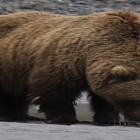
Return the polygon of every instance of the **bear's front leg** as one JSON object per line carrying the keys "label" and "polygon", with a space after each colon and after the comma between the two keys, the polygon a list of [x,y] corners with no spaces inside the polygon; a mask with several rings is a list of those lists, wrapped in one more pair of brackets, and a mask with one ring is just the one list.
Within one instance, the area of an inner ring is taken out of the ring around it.
{"label": "bear's front leg", "polygon": [[30,97],[32,101],[33,100],[32,104],[39,105],[40,107],[39,112],[44,112],[46,117],[45,121],[46,123],[65,124],[74,124],[77,122],[78,122],[76,118],[76,114],[75,110],[74,105],[75,100],[79,97],[81,93],[79,88],[77,88],[77,85],[73,85],[73,81],[67,80],[66,81],[64,73],[60,68],[60,70],[55,68],[48,62],[50,64],[44,63],[46,64],[39,66],[41,67],[34,68],[34,71],[31,73],[29,81],[30,92],[29,99]]}
{"label": "bear's front leg", "polygon": [[93,117],[94,123],[101,124],[118,124],[120,123],[120,119],[119,114],[114,108],[111,104],[101,97],[97,95],[91,91],[90,92],[89,94],[90,98],[91,107],[94,112],[95,113]]}
{"label": "bear's front leg", "polygon": [[76,114],[75,109],[72,103],[68,105],[65,105],[59,109],[57,108],[56,110],[54,109],[46,111],[46,118],[45,122],[48,123],[68,124],[74,124],[78,122],[76,118]]}
{"label": "bear's front leg", "polygon": [[[76,112],[74,107],[75,95],[76,95],[74,91],[73,92],[69,90],[64,90],[63,93],[61,89],[59,92],[59,89],[57,88],[58,90],[53,90],[56,88],[52,88],[54,89],[50,91],[52,92],[47,92],[47,94],[43,94],[37,98],[31,103],[40,106],[39,111],[40,112],[44,112],[46,117],[45,120],[46,123],[63,124],[74,124],[78,122],[76,118]],[[41,93],[42,90],[40,90],[40,94]]]}
{"label": "bear's front leg", "polygon": [[41,104],[40,107],[39,111],[42,112],[42,111],[45,112],[46,119],[45,120],[46,123],[59,124],[73,124],[78,123],[78,120],[76,118],[76,114],[75,109],[73,103],[65,103],[63,102],[65,101],[56,103],[56,101],[54,102],[53,100],[51,104],[49,101],[49,104]]}

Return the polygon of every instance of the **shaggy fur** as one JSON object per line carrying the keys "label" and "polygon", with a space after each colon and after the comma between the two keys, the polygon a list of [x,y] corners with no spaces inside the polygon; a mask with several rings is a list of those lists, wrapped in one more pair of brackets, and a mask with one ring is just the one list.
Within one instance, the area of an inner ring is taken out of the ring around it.
{"label": "shaggy fur", "polygon": [[17,121],[20,115],[26,115],[29,105],[32,104],[40,105],[39,111],[45,113],[46,117],[46,122],[59,123],[73,123],[77,122],[74,106],[74,102],[80,95],[82,90],[88,90],[92,110],[96,113],[94,117],[95,122],[103,123],[113,121],[119,121],[119,117],[118,112],[123,113],[127,118],[131,118],[140,122],[140,91],[139,87],[140,83],[139,76],[140,78],[140,48],[139,50],[140,45],[139,41],[140,37],[140,19],[138,15],[127,11],[120,11],[118,12],[106,12],[77,17],[57,15],[46,13],[33,12],[31,13],[22,13],[0,16],[0,77],[0,116],[6,118]]}

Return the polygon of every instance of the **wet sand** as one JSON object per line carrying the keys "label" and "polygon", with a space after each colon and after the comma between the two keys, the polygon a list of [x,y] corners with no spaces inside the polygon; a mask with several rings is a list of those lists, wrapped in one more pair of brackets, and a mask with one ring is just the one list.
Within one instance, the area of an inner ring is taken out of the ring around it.
{"label": "wet sand", "polygon": [[[0,140],[114,140],[139,140],[140,138],[140,127],[126,126],[101,126],[93,125],[90,123],[84,124],[68,125],[64,125],[46,124],[42,122],[30,122],[26,123],[8,122],[0,122]],[[86,104],[81,104],[76,107],[78,115],[77,116],[79,120],[88,120],[88,122],[91,118],[91,113],[87,110],[88,105]],[[33,107],[31,107],[30,112],[31,115],[43,117],[43,114],[36,114],[37,110]]]}

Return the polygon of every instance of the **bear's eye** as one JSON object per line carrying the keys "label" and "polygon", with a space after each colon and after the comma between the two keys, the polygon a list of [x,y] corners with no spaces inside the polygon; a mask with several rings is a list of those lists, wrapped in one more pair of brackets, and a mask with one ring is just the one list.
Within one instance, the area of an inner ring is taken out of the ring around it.
{"label": "bear's eye", "polygon": [[138,72],[133,68],[129,67],[125,67],[121,65],[116,65],[118,66],[113,67],[111,71],[111,76],[112,74],[113,78],[118,79],[122,79],[131,80],[136,78],[138,74]]}

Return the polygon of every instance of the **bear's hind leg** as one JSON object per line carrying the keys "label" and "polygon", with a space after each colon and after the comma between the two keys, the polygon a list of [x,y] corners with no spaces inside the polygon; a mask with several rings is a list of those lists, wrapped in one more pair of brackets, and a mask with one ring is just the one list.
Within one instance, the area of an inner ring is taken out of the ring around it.
{"label": "bear's hind leg", "polygon": [[24,121],[25,117],[27,114],[28,109],[28,105],[29,103],[27,101],[25,96],[21,96],[10,94],[8,94],[1,86],[0,91],[0,121]]}
{"label": "bear's hind leg", "polygon": [[119,114],[114,108],[111,104],[101,97],[97,95],[91,91],[89,93],[91,107],[95,114],[94,113],[93,119],[95,123],[100,124],[116,124],[120,123],[120,119]]}

